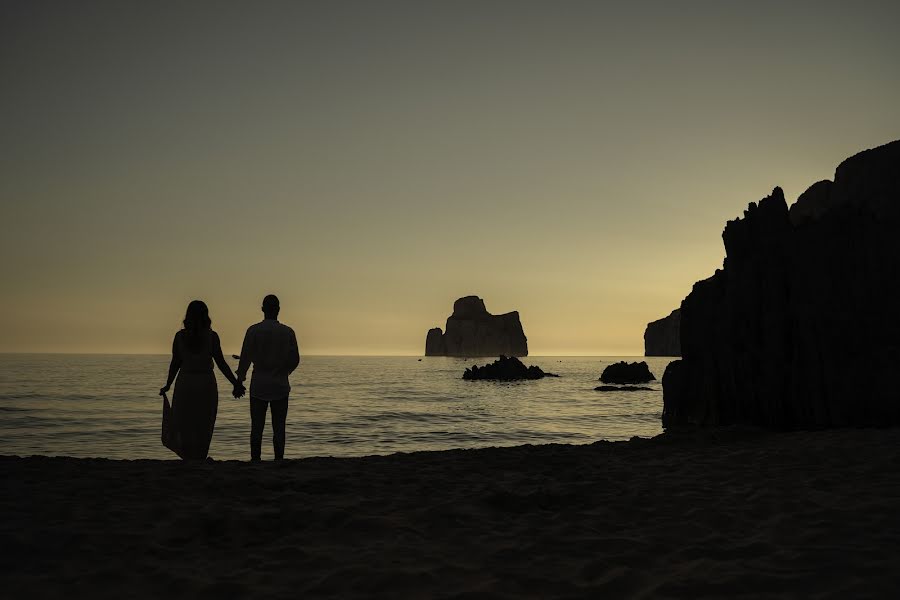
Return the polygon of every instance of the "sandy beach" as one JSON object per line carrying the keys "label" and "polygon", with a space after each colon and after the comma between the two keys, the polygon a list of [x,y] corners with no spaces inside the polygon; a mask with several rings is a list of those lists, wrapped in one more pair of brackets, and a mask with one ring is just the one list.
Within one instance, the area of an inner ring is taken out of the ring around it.
{"label": "sandy beach", "polygon": [[0,581],[6,597],[149,597],[157,598],[306,597],[461,598],[736,597],[890,597],[900,591],[900,429],[770,434],[738,430],[660,436],[651,440],[572,446],[557,445],[407,454],[353,459],[314,458],[280,463],[122,461],[60,458],[0,458],[3,560]]}

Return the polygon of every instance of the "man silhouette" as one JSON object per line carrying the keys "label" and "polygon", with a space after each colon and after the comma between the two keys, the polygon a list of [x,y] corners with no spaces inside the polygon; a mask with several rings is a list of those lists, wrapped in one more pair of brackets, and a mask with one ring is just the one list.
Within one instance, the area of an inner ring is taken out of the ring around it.
{"label": "man silhouette", "polygon": [[275,460],[282,460],[284,456],[286,420],[290,387],[289,376],[299,365],[300,359],[297,341],[293,329],[277,321],[280,310],[279,299],[274,295],[267,295],[262,302],[263,321],[249,327],[244,338],[238,368],[236,374],[238,381],[242,383],[251,364],[253,368],[250,386],[251,434],[251,461],[261,461],[262,436],[265,423],[267,408],[271,407],[271,417]]}

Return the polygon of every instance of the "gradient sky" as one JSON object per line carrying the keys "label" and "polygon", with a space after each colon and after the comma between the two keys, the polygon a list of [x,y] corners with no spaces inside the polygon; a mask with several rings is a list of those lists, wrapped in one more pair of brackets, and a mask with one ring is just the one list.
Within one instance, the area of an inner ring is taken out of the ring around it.
{"label": "gradient sky", "polygon": [[4,2],[0,7],[0,279],[0,352],[167,352],[189,299],[205,299],[226,352],[235,352],[265,293],[281,296],[283,320],[295,327],[303,354],[422,354],[427,328],[443,325],[456,297],[481,295],[492,312],[520,311],[532,354],[642,354],[644,326],[678,306],[693,284],[721,266],[723,224],[780,184],[791,202],[812,182],[831,177],[842,158],[900,137],[900,2],[882,2],[536,2],[469,2]]}

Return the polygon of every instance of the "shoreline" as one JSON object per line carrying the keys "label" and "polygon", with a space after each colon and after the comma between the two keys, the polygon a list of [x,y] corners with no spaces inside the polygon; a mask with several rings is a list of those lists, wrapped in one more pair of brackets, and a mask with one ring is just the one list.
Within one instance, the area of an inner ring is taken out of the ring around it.
{"label": "shoreline", "polygon": [[49,598],[63,594],[136,597],[261,596],[460,598],[698,597],[883,596],[900,592],[900,468],[900,429],[837,430],[785,433],[723,429],[664,434],[648,439],[580,445],[545,445],[406,453],[349,458],[316,457],[273,462],[75,459],[59,457],[0,457],[2,534],[12,561],[3,567],[0,582],[10,594]]}

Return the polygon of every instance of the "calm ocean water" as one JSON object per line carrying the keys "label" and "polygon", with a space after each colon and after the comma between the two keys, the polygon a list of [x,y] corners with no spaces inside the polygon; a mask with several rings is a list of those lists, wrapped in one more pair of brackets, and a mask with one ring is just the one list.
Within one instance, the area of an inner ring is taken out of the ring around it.
{"label": "calm ocean water", "polygon": [[[636,436],[650,437],[661,432],[662,391],[659,381],[650,385],[653,391],[606,393],[593,391],[602,368],[621,357],[528,357],[523,361],[562,376],[535,381],[507,383],[462,381],[464,367],[491,362],[485,359],[394,357],[334,357],[306,356],[293,376],[287,431],[287,457],[341,456],[546,443],[590,443],[599,439],[620,440]],[[169,357],[157,355],[0,355],[0,455],[61,455],[85,457],[173,459],[174,455],[160,444],[161,399],[157,390],[164,383]],[[217,372],[220,395],[219,411],[210,456],[219,459],[249,459],[249,409],[247,401],[232,399],[227,381]],[[670,358],[632,358],[626,360],[646,360],[659,380]],[[262,458],[272,458],[271,431],[267,422]]]}

